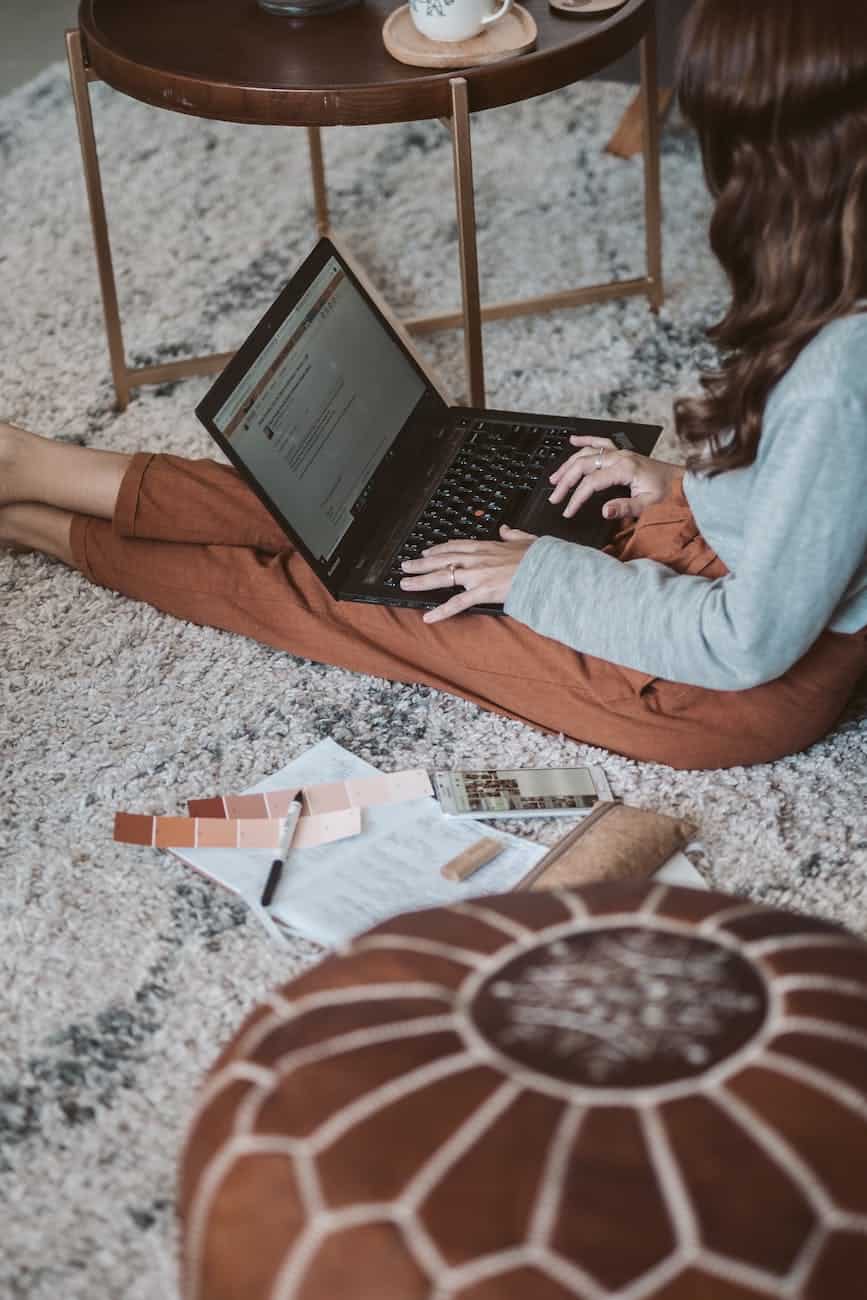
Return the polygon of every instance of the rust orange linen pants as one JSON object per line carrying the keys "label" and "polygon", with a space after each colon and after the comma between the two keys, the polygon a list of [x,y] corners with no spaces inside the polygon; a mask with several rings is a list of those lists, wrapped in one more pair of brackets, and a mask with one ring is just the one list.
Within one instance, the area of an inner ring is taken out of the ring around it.
{"label": "rust orange linen pants", "polygon": [[[867,631],[854,637],[825,632],[799,662],[776,681],[742,692],[720,692],[665,681],[576,652],[506,617],[467,613],[435,626],[423,624],[420,611],[333,600],[252,492],[231,468],[211,461],[137,453],[123,480],[112,522],[76,515],[71,534],[75,564],[90,580],[192,622],[231,631],[306,658],[402,682],[423,683],[459,695],[487,709],[632,757],[682,768],[715,768],[764,762],[805,748],[834,726],[867,662]],[[619,534],[610,550],[624,561],[647,555],[681,572],[715,578],[727,570],[699,534],[679,486],[672,495]]]}

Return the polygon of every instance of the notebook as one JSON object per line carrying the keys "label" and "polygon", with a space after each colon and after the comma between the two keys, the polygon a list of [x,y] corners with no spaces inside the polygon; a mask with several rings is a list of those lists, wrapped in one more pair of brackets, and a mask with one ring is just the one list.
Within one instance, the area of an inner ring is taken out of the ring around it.
{"label": "notebook", "polygon": [[338,599],[428,608],[453,595],[453,588],[411,593],[400,590],[401,562],[448,538],[496,538],[501,523],[598,547],[606,545],[615,526],[601,516],[603,502],[624,489],[596,495],[570,520],[548,502],[550,472],[574,450],[567,439],[574,433],[606,436],[618,446],[649,454],[660,432],[659,426],[449,405],[334,244],[322,237],[200,403],[195,414],[303,555],[330,594]]}

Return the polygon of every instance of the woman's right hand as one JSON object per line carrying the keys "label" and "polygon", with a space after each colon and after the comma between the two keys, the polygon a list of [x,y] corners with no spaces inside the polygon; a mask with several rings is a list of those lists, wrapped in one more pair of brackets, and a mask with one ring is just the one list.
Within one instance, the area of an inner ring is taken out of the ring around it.
{"label": "woman's right hand", "polygon": [[629,489],[629,495],[612,499],[603,506],[602,514],[609,519],[638,518],[647,506],[661,501],[684,471],[683,467],[643,456],[635,452],[621,450],[609,439],[587,435],[572,435],[569,442],[580,449],[573,454],[549,476],[555,487],[548,500],[555,504],[565,500],[564,517],[571,517],[594,493],[620,485]]}

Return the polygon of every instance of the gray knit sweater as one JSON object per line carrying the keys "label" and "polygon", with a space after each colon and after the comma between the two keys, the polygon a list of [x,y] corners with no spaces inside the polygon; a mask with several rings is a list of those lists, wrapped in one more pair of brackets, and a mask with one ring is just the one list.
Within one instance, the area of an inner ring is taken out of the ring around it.
{"label": "gray knit sweater", "polygon": [[772,392],[766,406],[757,458],[752,465],[709,477],[687,472],[683,488],[701,533],[730,571],[718,580],[679,574],[650,559],[622,562],[602,552],[542,536],[528,550],[517,571],[505,607],[507,613],[542,634],[579,650],[665,679],[721,690],[743,690],[776,678],[802,656],[825,628],[849,633],[867,626],[867,312],[831,322],[803,351]]}

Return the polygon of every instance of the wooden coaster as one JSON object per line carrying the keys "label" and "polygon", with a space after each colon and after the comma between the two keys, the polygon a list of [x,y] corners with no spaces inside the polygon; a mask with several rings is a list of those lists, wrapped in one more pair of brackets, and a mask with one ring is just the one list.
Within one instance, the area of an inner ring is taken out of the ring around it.
{"label": "wooden coaster", "polygon": [[613,12],[624,4],[626,0],[549,0],[550,7],[555,10],[571,16],[579,17],[583,16],[597,18],[606,14]]}
{"label": "wooden coaster", "polygon": [[519,4],[514,4],[507,14],[478,36],[459,42],[443,42],[433,41],[421,34],[413,24],[408,3],[394,11],[384,23],[382,33],[384,44],[389,53],[400,62],[413,66],[443,68],[457,68],[491,63],[517,55],[533,47],[537,38],[537,26],[531,14]]}

